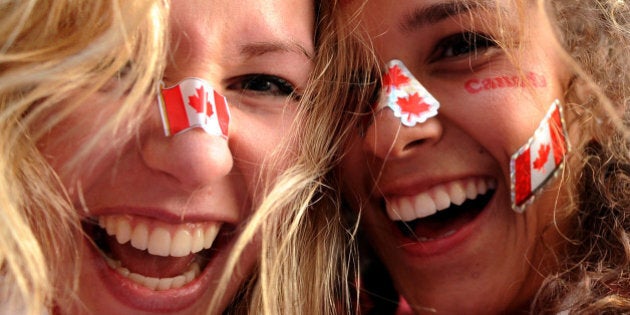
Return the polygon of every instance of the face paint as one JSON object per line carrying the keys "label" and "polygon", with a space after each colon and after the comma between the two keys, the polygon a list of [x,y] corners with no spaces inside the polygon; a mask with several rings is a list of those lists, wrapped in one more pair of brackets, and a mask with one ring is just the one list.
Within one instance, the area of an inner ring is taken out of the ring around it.
{"label": "face paint", "polygon": [[161,87],[158,97],[158,102],[165,134],[166,136],[170,136],[197,127],[201,128],[209,134],[227,138],[230,115],[225,98],[217,93],[206,81],[196,78],[186,78],[174,86],[167,88]]}
{"label": "face paint", "polygon": [[384,107],[388,107],[394,111],[394,116],[400,118],[402,123],[406,126],[412,127],[417,123],[424,123],[427,119],[436,115],[439,107],[439,103],[420,83],[411,73],[401,61],[397,60],[391,60],[387,65],[387,71],[383,76],[383,86],[384,92],[379,103],[377,110],[380,110]]}
{"label": "face paint", "polygon": [[546,87],[547,85],[545,77],[539,74],[532,72],[528,72],[524,78],[519,76],[499,76],[488,78],[478,79],[480,78],[474,78],[465,82],[465,88],[468,93],[475,94],[485,90],[490,90],[508,88],[520,88],[530,86],[535,88]]}
{"label": "face paint", "polygon": [[554,177],[557,171],[561,169],[563,165],[564,157],[570,149],[561,106],[559,101],[555,99],[550,109],[535,132],[525,145],[512,155],[510,163],[512,208],[517,212],[523,212],[526,206],[533,201],[535,193],[549,181]]}

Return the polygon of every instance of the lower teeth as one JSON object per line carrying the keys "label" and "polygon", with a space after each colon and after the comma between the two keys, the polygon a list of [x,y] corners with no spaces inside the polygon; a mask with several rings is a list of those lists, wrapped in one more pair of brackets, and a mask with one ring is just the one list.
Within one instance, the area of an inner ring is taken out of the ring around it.
{"label": "lower teeth", "polygon": [[160,278],[150,277],[135,273],[130,272],[127,268],[123,267],[120,261],[112,259],[104,255],[106,261],[110,268],[114,269],[117,272],[124,277],[129,279],[138,284],[155,291],[160,291],[179,288],[189,283],[199,276],[200,272],[200,266],[198,262],[194,261],[191,263],[187,271],[178,276],[165,278]]}
{"label": "lower teeth", "polygon": [[431,241],[448,237],[456,233],[456,230],[452,230],[436,238],[434,238],[419,236],[417,237],[417,241],[422,242],[424,242]]}

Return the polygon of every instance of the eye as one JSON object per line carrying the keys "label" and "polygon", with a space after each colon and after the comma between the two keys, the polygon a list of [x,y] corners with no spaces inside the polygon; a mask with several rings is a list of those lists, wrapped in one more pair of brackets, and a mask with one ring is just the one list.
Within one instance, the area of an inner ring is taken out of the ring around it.
{"label": "eye", "polygon": [[432,56],[431,61],[437,61],[442,59],[464,57],[475,58],[481,55],[490,49],[498,46],[496,42],[488,36],[472,32],[464,32],[450,36],[440,41],[437,46],[436,50]]}
{"label": "eye", "polygon": [[291,83],[284,79],[273,75],[261,74],[250,74],[252,75],[247,75],[236,78],[227,88],[229,90],[235,90],[240,91],[245,94],[256,95],[283,96],[287,96],[294,95],[295,89]]}
{"label": "eye", "polygon": [[120,87],[124,83],[124,80],[128,78],[129,73],[131,72],[132,66],[131,62],[129,61],[110,78],[104,85],[100,87],[98,91],[102,93],[109,93]]}

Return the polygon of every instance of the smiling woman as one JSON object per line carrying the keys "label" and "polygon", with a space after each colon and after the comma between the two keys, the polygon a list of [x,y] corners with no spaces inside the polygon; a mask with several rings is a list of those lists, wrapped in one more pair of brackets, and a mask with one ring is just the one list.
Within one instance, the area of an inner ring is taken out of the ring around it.
{"label": "smiling woman", "polygon": [[[174,1],[11,1],[1,4],[0,33],[3,42],[0,52],[0,91],[1,171],[0,199],[2,203],[0,262],[2,312],[40,314],[45,310],[57,314],[178,314],[223,313],[255,271],[260,243],[244,236],[246,255],[236,256],[231,269],[225,267],[246,222],[261,201],[268,182],[290,165],[288,159],[269,160],[274,151],[285,146],[313,65],[314,5],[312,1]],[[218,280],[225,275],[225,284]]]}
{"label": "smiling woman", "polygon": [[[628,58],[630,11],[627,1],[515,1],[448,0],[391,2],[383,0],[351,1],[349,7],[364,6],[361,24],[374,44],[384,72],[381,101],[355,137],[338,171],[347,201],[358,216],[367,239],[395,288],[385,294],[396,303],[400,294],[416,314],[556,314],[563,311],[589,314],[626,313],[630,310],[629,261],[630,139],[628,125],[630,71]],[[422,108],[426,99],[439,101],[437,112],[426,116],[426,120],[410,125],[403,118]],[[366,293],[389,286],[377,273],[365,272]],[[402,97],[393,93],[411,80],[419,83]],[[391,80],[392,73],[403,67],[409,68],[403,79]],[[398,113],[404,102],[408,113]],[[417,107],[408,106],[413,97]]]}

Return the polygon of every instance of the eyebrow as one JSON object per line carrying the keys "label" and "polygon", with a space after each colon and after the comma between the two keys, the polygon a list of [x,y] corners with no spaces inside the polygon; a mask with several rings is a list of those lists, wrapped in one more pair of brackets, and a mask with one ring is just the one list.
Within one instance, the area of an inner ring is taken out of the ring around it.
{"label": "eyebrow", "polygon": [[404,32],[411,32],[429,24],[434,24],[448,18],[468,12],[480,6],[479,4],[466,1],[453,1],[449,2],[445,2],[419,8],[417,8],[405,16],[400,24],[400,29]]}
{"label": "eyebrow", "polygon": [[308,52],[308,50],[300,44],[295,42],[287,42],[275,41],[273,42],[258,42],[250,43],[246,44],[241,47],[240,53],[250,58],[259,56],[271,53],[281,52],[288,52],[302,54],[308,58],[308,59],[312,59],[312,54]]}

